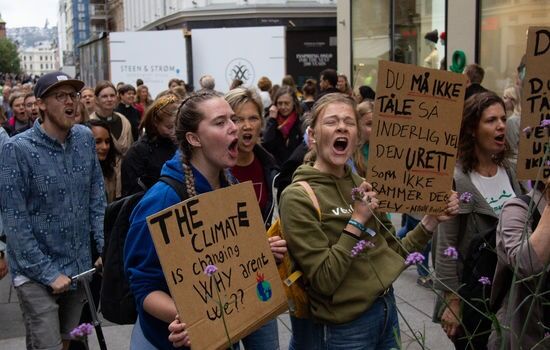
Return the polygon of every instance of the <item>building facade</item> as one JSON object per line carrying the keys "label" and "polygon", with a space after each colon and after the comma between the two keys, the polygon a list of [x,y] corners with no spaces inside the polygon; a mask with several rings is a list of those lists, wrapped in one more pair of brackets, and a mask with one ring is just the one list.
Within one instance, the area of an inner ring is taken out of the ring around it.
{"label": "building facade", "polygon": [[[168,0],[125,0],[103,1],[90,0],[92,17],[92,28],[94,24],[94,7],[107,9],[101,23],[105,24],[105,32],[114,31],[110,28],[123,28],[117,31],[154,31],[174,29],[182,30],[192,40],[194,29],[276,26],[285,27],[285,52],[280,53],[286,56],[286,72],[294,77],[299,87],[309,78],[319,79],[320,70],[337,67],[336,32],[336,1],[328,0]],[[82,47],[82,52],[91,60],[104,50],[104,44],[98,42],[99,35],[93,35],[88,42],[95,45],[95,48]],[[90,76],[91,81],[99,78]],[[95,23],[100,23],[99,18]]]}
{"label": "building facade", "polygon": [[20,49],[19,54],[22,70],[30,75],[35,75],[39,76],[46,73],[58,70],[60,68],[58,52],[56,47],[50,42],[40,42],[33,47]]}
{"label": "building facade", "polygon": [[526,48],[526,33],[529,26],[547,26],[550,21],[550,2],[538,0],[463,0],[459,1],[443,0],[338,0],[338,70],[350,76],[355,86],[370,85],[375,89],[378,60],[389,60],[425,66],[439,62],[439,68],[448,69],[454,64],[459,67],[464,63],[479,63],[487,71],[482,85],[502,95],[503,89],[514,83],[518,75],[518,68]]}

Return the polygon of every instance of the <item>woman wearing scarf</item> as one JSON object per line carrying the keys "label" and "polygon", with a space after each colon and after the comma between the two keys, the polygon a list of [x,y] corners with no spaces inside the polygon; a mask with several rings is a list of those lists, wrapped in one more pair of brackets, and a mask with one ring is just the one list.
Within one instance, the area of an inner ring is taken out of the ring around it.
{"label": "woman wearing scarf", "polygon": [[273,100],[273,105],[269,108],[269,113],[263,135],[263,147],[274,156],[279,166],[288,159],[296,147],[300,145],[302,141],[302,132],[300,127],[301,121],[301,108],[296,94],[296,90],[289,86],[283,86],[277,92]]}

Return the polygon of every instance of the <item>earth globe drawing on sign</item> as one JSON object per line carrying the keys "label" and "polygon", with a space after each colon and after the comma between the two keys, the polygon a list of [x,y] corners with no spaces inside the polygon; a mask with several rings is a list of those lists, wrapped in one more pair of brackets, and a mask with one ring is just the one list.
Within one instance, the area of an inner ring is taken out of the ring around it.
{"label": "earth globe drawing on sign", "polygon": [[267,280],[266,282],[264,274],[258,273],[257,274],[257,279],[256,277],[257,282],[256,291],[257,296],[260,300],[264,302],[269,300],[272,296],[272,290],[271,285]]}
{"label": "earth globe drawing on sign", "polygon": [[255,76],[255,72],[254,67],[250,61],[244,58],[236,58],[231,60],[226,67],[225,74],[226,79],[228,86],[236,79],[242,80],[244,85],[249,85],[254,82]]}

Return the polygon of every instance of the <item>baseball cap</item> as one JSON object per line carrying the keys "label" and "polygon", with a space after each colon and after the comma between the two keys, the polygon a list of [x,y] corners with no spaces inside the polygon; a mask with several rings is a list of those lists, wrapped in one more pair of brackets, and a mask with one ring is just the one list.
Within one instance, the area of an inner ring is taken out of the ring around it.
{"label": "baseball cap", "polygon": [[60,71],[48,73],[39,78],[34,88],[34,94],[36,98],[41,98],[49,91],[59,86],[66,85],[73,86],[78,93],[84,86],[84,82],[72,78],[65,73]]}

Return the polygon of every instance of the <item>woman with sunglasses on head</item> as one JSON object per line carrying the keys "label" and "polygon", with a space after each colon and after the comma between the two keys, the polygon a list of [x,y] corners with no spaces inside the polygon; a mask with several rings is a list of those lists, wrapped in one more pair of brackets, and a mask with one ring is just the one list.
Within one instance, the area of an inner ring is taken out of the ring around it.
{"label": "woman with sunglasses on head", "polygon": [[[464,261],[469,255],[471,242],[477,237],[495,228],[498,222],[498,217],[505,201],[521,193],[512,165],[506,160],[507,146],[505,139],[506,125],[505,105],[501,98],[492,92],[483,92],[471,96],[465,102],[458,146],[458,158],[454,173],[455,190],[460,193],[469,193],[468,198],[462,201],[459,215],[440,226],[437,236],[434,240],[434,250],[436,278],[434,282],[435,288],[443,292],[444,300],[439,299],[436,305],[436,318],[440,318],[442,328],[458,349],[486,349],[491,326],[491,320],[462,301],[459,296],[459,288],[472,276],[464,271]],[[466,288],[470,291],[461,290],[460,294],[470,302],[474,303],[483,296],[467,297],[463,292],[471,292],[474,288]],[[445,255],[445,251],[450,247],[456,248],[459,259]],[[494,276],[483,276],[490,279]],[[477,306],[484,307],[482,303]]]}
{"label": "woman with sunglasses on head", "polygon": [[[130,218],[130,227],[125,245],[124,254],[125,269],[136,301],[138,313],[138,321],[134,327],[131,343],[131,348],[142,349],[150,349],[154,348],[167,349],[191,345],[184,324],[179,321],[174,302],[170,295],[155,248],[146,223],[146,218],[151,215],[182,201],[172,186],[158,181],[145,195],[137,205]],[[208,192],[231,185],[237,181],[226,169],[236,166],[238,155],[238,143],[237,128],[233,122],[234,114],[230,106],[219,93],[212,91],[204,91],[191,94],[180,104],[176,119],[176,136],[178,151],[162,168],[161,175],[170,177],[184,184],[189,197]]]}
{"label": "woman with sunglasses on head", "polygon": [[[266,228],[269,228],[274,210],[273,182],[278,170],[275,159],[259,143],[261,130],[263,122],[262,113],[263,106],[259,96],[252,90],[240,87],[229,91],[224,97],[235,113],[234,120],[238,130],[238,156],[236,165],[231,168],[232,172],[239,182],[252,181],[260,207]],[[277,321],[275,318],[242,340],[245,349],[250,350],[275,350],[279,349]],[[269,238],[276,260],[281,261],[286,250],[286,242],[277,236]]]}
{"label": "woman with sunglasses on head", "polygon": [[[293,330],[290,349],[386,349],[397,348],[399,343],[399,326],[392,284],[406,267],[404,258],[408,253],[421,250],[431,238],[439,223],[456,214],[459,205],[456,194],[451,195],[444,214],[440,216],[427,215],[423,217],[420,224],[402,241],[396,239],[395,230],[386,215],[377,211],[378,201],[371,185],[352,172],[347,163],[357,148],[360,136],[356,103],[352,98],[340,93],[333,93],[322,96],[314,105],[310,115],[310,125],[307,136],[313,148],[305,159],[312,159],[298,168],[294,174],[293,183],[284,190],[280,204],[280,217],[290,256],[303,273],[302,278],[309,298],[311,319],[291,318]],[[318,210],[312,200],[313,196],[300,181],[306,181],[318,202]],[[370,246],[362,250],[357,248],[365,243]]]}
{"label": "woman with sunglasses on head", "polygon": [[152,184],[157,181],[160,176],[162,166],[168,160],[172,158],[177,148],[175,141],[175,128],[176,114],[180,101],[176,95],[172,94],[168,94],[157,99],[147,110],[141,122],[139,129],[145,131],[144,135],[136,142],[131,146],[122,162],[122,195],[125,196],[142,191],[144,185],[147,189]]}

